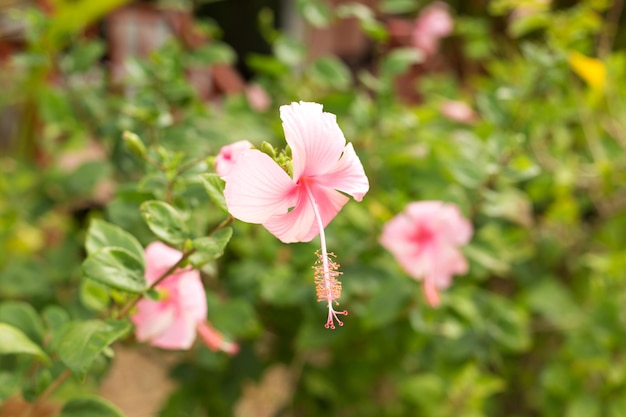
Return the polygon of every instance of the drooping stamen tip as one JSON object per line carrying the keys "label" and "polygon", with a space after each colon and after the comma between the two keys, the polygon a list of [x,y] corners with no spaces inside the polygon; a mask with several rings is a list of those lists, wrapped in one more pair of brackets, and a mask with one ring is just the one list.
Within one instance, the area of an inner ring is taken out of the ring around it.
{"label": "drooping stamen tip", "polygon": [[338,325],[341,327],[344,323],[339,319],[338,315],[342,315],[347,316],[348,314],[347,310],[340,311],[336,311],[331,307],[329,310],[328,318],[326,324],[325,323],[325,328],[335,329],[334,321],[336,320]]}

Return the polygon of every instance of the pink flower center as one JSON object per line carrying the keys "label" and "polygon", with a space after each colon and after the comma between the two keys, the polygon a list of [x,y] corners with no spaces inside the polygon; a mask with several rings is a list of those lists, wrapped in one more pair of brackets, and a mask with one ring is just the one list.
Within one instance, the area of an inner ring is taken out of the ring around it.
{"label": "pink flower center", "polygon": [[435,234],[428,226],[420,225],[414,232],[411,236],[410,239],[411,242],[416,244],[419,247],[423,247],[428,245],[432,243],[435,238]]}

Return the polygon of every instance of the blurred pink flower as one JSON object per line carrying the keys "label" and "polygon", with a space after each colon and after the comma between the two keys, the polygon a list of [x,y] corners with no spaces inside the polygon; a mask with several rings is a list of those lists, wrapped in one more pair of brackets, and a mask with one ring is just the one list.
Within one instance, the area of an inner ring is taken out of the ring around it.
{"label": "blurred pink flower", "polygon": [[302,102],[280,107],[280,112],[286,139],[292,153],[292,177],[268,155],[257,150],[250,150],[243,152],[226,178],[225,197],[230,213],[236,218],[246,222],[260,224],[282,241],[286,243],[310,241],[319,234],[321,243],[321,251],[318,255],[319,268],[316,268],[316,277],[318,300],[328,301],[329,313],[326,327],[334,328],[333,317],[341,324],[336,315],[346,313],[333,311],[332,302],[340,296],[341,284],[336,278],[340,273],[326,250],[324,229],[349,199],[342,192],[350,195],[359,202],[369,189],[369,183],[361,163],[350,142],[346,146],[346,140],[333,114],[323,112],[322,104]]}
{"label": "blurred pink flower", "polygon": [[449,119],[457,122],[462,123],[470,124],[476,121],[477,116],[473,109],[467,104],[463,102],[459,101],[446,101],[441,105],[440,109],[443,115]]}
{"label": "blurred pink flower", "polygon": [[241,153],[252,148],[253,144],[246,140],[242,140],[222,147],[215,160],[215,169],[218,175],[222,177],[227,175],[239,157]]}
{"label": "blurred pink flower", "polygon": [[[136,312],[130,317],[135,326],[135,333],[137,340],[165,349],[187,349],[191,347],[196,337],[196,332],[200,333],[203,339],[211,349],[220,349],[232,354],[237,353],[237,346],[233,344],[224,342],[220,343],[208,342],[209,336],[205,336],[209,329],[215,331],[206,320],[207,309],[206,296],[198,271],[190,269],[178,269],[161,282],[155,288],[159,294],[159,301],[143,298],[137,303]],[[174,265],[181,259],[183,253],[160,242],[154,242],[145,248],[146,268],[145,277],[148,284],[153,284]]]}
{"label": "blurred pink flower", "polygon": [[453,29],[453,21],[448,8],[447,4],[440,1],[435,1],[423,9],[415,21],[412,34],[412,44],[426,55],[432,55],[438,50],[440,39],[445,37],[451,34]]}
{"label": "blurred pink flower", "polygon": [[257,111],[262,112],[268,110],[271,104],[271,99],[268,94],[262,86],[255,83],[253,83],[246,86],[245,90],[245,94],[249,104],[251,108]]}
{"label": "blurred pink flower", "polygon": [[413,278],[423,280],[423,288],[427,302],[434,307],[440,303],[439,289],[447,288],[451,283],[452,275],[466,273],[468,268],[467,261],[457,247],[469,242],[473,232],[470,222],[465,219],[455,205],[436,201],[413,202],[406,207],[404,212],[391,219],[384,227],[380,241],[383,246],[392,253],[403,269]]}

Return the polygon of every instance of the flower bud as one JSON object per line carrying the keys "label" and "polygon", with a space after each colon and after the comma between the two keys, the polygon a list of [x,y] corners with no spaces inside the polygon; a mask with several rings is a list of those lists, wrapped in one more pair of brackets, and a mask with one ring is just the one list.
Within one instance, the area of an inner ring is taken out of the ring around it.
{"label": "flower bud", "polygon": [[138,156],[143,158],[146,154],[146,148],[145,146],[137,134],[129,131],[124,131],[122,137],[128,149],[134,154]]}

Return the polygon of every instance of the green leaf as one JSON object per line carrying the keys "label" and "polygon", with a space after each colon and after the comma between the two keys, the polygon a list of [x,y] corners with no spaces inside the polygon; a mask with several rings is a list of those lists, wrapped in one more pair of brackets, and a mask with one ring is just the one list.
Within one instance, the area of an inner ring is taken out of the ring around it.
{"label": "green leaf", "polygon": [[82,272],[85,277],[118,289],[134,293],[140,293],[144,291],[146,287],[146,282],[144,276],[145,267],[133,254],[124,248],[116,247],[105,247],[89,256],[83,263],[82,268]]}
{"label": "green leaf", "polygon": [[465,247],[463,251],[470,260],[499,275],[504,275],[509,271],[510,267],[508,263],[500,258],[490,250],[480,247],[476,243]]}
{"label": "green leaf", "polygon": [[21,382],[19,376],[9,372],[0,371],[0,405],[7,399],[11,397],[17,393],[21,386]]}
{"label": "green leaf", "polygon": [[0,321],[11,325],[19,329],[33,341],[37,343],[42,343],[44,332],[43,322],[34,308],[29,304],[25,302],[13,301],[7,301],[0,304]]}
{"label": "green leaf", "polygon": [[274,56],[281,62],[291,67],[295,67],[301,64],[304,60],[306,56],[306,48],[301,42],[289,37],[282,36],[277,38],[277,39],[273,46]]}
{"label": "green leaf", "polygon": [[225,184],[218,174],[204,174],[200,176],[202,183],[205,188],[210,199],[219,209],[228,214],[228,210],[224,196],[224,188]]}
{"label": "green leaf", "polygon": [[209,312],[209,318],[212,324],[218,329],[226,334],[235,337],[245,337],[259,334],[261,327],[255,310],[250,303],[242,299],[235,299],[225,300],[221,298],[213,293],[207,293],[207,301]]}
{"label": "green leaf", "polygon": [[527,299],[528,304],[531,310],[540,314],[549,322],[557,328],[565,332],[572,331],[576,331],[585,320],[585,314],[576,303],[569,289],[559,282],[556,277],[546,277],[528,292]]}
{"label": "green leaf", "polygon": [[486,215],[497,218],[502,218],[516,223],[522,226],[530,227],[533,221],[532,216],[532,209],[530,200],[523,191],[513,188],[510,188],[499,191],[489,191],[485,192],[485,202],[483,206],[483,211]]}
{"label": "green leaf", "polygon": [[66,403],[57,417],[124,417],[123,413],[113,405],[104,399],[96,397],[85,397],[83,398],[75,398]]}
{"label": "green leaf", "polygon": [[145,202],[141,205],[142,215],[149,227],[156,236],[168,243],[175,245],[181,244],[189,238],[189,233],[183,217],[180,212],[165,202],[152,200]]}
{"label": "green leaf", "polygon": [[25,354],[32,355],[49,364],[50,360],[44,351],[36,344],[27,337],[22,331],[11,325],[4,323],[0,323],[0,355],[7,354]]}
{"label": "green leaf", "polygon": [[365,311],[361,313],[362,321],[366,328],[376,328],[385,326],[397,319],[405,308],[413,293],[417,291],[411,280],[407,279],[403,276],[396,276],[392,277],[387,277],[387,285],[382,286],[379,290],[375,291],[367,302]]}
{"label": "green leaf", "polygon": [[314,80],[327,87],[339,90],[346,90],[352,85],[352,77],[350,71],[344,63],[340,59],[333,56],[327,56],[319,59],[312,63],[309,69],[309,74]]}
{"label": "green leaf", "polygon": [[381,11],[386,14],[403,14],[413,12],[416,10],[419,3],[414,0],[383,0],[380,5]]}
{"label": "green leaf", "polygon": [[331,11],[325,0],[298,0],[298,8],[301,14],[305,19],[309,23],[313,26],[318,28],[322,28],[330,24],[332,18]]}
{"label": "green leaf", "polygon": [[212,236],[199,238],[193,240],[193,246],[196,251],[191,255],[189,259],[192,265],[197,268],[209,262],[222,256],[224,249],[230,240],[233,232],[232,228],[229,227],[216,231]]}
{"label": "green leaf", "polygon": [[90,224],[85,244],[88,254],[90,255],[105,247],[109,247],[113,246],[123,248],[127,250],[137,258],[145,266],[144,253],[143,248],[139,242],[134,236],[118,226],[98,219],[93,219]]}
{"label": "green leaf", "polygon": [[68,313],[61,307],[57,305],[49,305],[43,310],[42,315],[47,326],[50,331],[55,332],[59,330],[66,324],[70,321],[70,317]]}
{"label": "green leaf", "polygon": [[527,35],[534,31],[543,29],[550,26],[552,20],[550,13],[540,12],[535,12],[512,20],[512,22],[509,28],[509,32],[513,38],[518,38]]}
{"label": "green leaf", "polygon": [[89,309],[99,312],[104,310],[108,307],[110,300],[109,292],[107,287],[90,279],[83,279],[81,283],[79,295],[82,304]]}
{"label": "green leaf", "polygon": [[63,363],[74,373],[80,375],[84,375],[89,369],[94,360],[111,344],[122,337],[130,330],[131,326],[128,321],[120,321],[110,320],[106,321],[96,320],[90,320],[81,322],[72,322],[65,326],[53,341],[52,346]]}
{"label": "green leaf", "polygon": [[222,64],[233,64],[236,60],[237,57],[235,51],[228,45],[222,42],[216,41],[212,41],[212,42],[194,50],[190,58],[192,63],[196,65],[199,64],[209,65]]}
{"label": "green leaf", "polygon": [[246,58],[246,63],[255,73],[267,75],[278,78],[290,72],[290,68],[282,62],[272,56],[250,53]]}
{"label": "green leaf", "polygon": [[421,52],[414,48],[410,48],[397,48],[390,52],[383,60],[381,66],[382,73],[387,76],[393,76],[401,74],[407,71],[411,65],[421,63],[423,60],[423,56]]}
{"label": "green leaf", "polygon": [[384,41],[389,37],[385,26],[378,21],[373,10],[369,7],[363,4],[357,3],[347,3],[345,4],[341,4],[337,7],[336,12],[337,16],[341,18],[357,18],[363,31],[372,38],[380,41]]}

